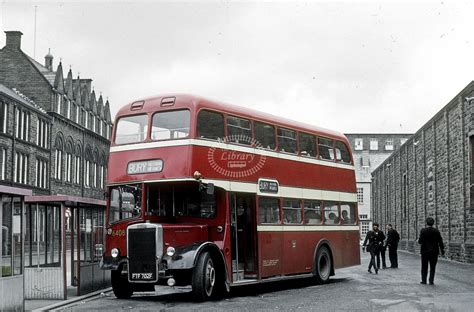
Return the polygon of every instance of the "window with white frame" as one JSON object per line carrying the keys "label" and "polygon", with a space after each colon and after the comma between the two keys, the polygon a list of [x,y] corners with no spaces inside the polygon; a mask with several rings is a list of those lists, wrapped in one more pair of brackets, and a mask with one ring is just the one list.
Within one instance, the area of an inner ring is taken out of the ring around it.
{"label": "window with white frame", "polygon": [[76,155],[75,158],[75,165],[74,163],[75,169],[75,174],[74,181],[76,184],[80,184],[80,164],[81,160],[80,156]]}
{"label": "window with white frame", "polygon": [[394,149],[394,145],[393,138],[388,138],[390,139],[386,139],[385,146],[385,150],[392,150]]}
{"label": "window with white frame", "polygon": [[354,147],[355,150],[363,150],[363,139],[361,138],[355,138]]}
{"label": "window with white frame", "polygon": [[68,182],[72,182],[73,173],[73,169],[74,169],[72,165],[72,154],[68,152],[66,154],[66,181]]}
{"label": "window with white frame", "polygon": [[7,155],[7,151],[5,147],[0,147],[0,178],[1,180],[5,180],[6,174],[6,169]]}
{"label": "window with white frame", "polygon": [[47,181],[48,175],[48,162],[45,160],[41,159],[37,159],[36,162],[36,177],[35,186],[38,187],[43,188],[47,188],[47,184],[48,180]]}
{"label": "window with white frame", "polygon": [[357,196],[358,204],[363,205],[364,201],[364,192],[363,188],[357,188]]}
{"label": "window with white frame", "polygon": [[63,179],[62,178],[62,161],[63,151],[58,149],[56,149],[55,154],[55,178],[59,180]]}
{"label": "window with white frame", "polygon": [[66,115],[66,117],[70,119],[71,117],[71,102],[68,98],[67,100]]}
{"label": "window with white frame", "polygon": [[100,168],[100,175],[99,179],[100,183],[100,188],[103,189],[104,189],[104,182],[105,178],[104,173],[104,166],[101,165]]}
{"label": "window with white frame", "polygon": [[37,122],[37,134],[36,139],[37,145],[44,148],[48,148],[49,144],[49,123],[46,121],[38,117]]}
{"label": "window with white frame", "polygon": [[369,230],[369,222],[367,221],[362,221],[361,224],[361,237],[365,237]]}
{"label": "window with white frame", "polygon": [[85,118],[84,123],[84,127],[87,128],[88,128],[88,121],[89,117],[88,119],[89,114],[86,112],[84,112],[84,116]]}
{"label": "window with white frame", "polygon": [[26,111],[17,107],[16,106],[15,111],[15,124],[16,128],[15,133],[16,138],[26,141],[30,140],[29,139],[30,118],[30,114]]}
{"label": "window with white frame", "polygon": [[378,139],[376,138],[371,138],[370,141],[370,150],[378,150]]}
{"label": "window with white frame", "polygon": [[109,140],[110,140],[111,130],[111,126],[107,125],[106,128],[106,139]]}
{"label": "window with white frame", "polygon": [[84,185],[85,187],[89,187],[90,185],[90,161],[88,160],[86,160],[84,166]]}
{"label": "window with white frame", "polygon": [[92,183],[92,187],[97,187],[97,165],[94,161],[93,166],[93,170]]}
{"label": "window with white frame", "polygon": [[75,118],[75,122],[78,123],[79,123],[79,118],[80,110],[79,105],[76,105],[75,110],[76,111]]}
{"label": "window with white frame", "polygon": [[61,107],[63,99],[62,95],[58,93],[56,96],[56,113],[61,114]]}
{"label": "window with white frame", "polygon": [[103,135],[103,122],[99,120],[99,133],[102,137]]}
{"label": "window with white frame", "polygon": [[20,152],[16,152],[14,158],[14,169],[13,180],[15,183],[28,184],[29,162],[29,156],[24,153]]}
{"label": "window with white frame", "polygon": [[360,214],[359,217],[360,220],[368,219],[368,215],[366,214]]}
{"label": "window with white frame", "polygon": [[2,133],[6,133],[7,131],[8,112],[8,104],[2,101],[1,103],[0,101],[0,130]]}
{"label": "window with white frame", "polygon": [[95,122],[95,118],[93,114],[92,113],[91,111],[90,116],[90,120],[92,131],[95,132],[95,127],[96,123]]}

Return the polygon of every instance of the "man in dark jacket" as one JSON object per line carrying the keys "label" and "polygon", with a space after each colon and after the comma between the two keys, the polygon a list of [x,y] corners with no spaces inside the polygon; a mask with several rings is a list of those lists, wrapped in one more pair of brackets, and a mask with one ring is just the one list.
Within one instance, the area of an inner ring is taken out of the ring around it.
{"label": "man in dark jacket", "polygon": [[372,273],[371,269],[373,266],[377,275],[379,270],[378,266],[376,262],[376,258],[378,255],[383,245],[383,241],[385,240],[385,236],[383,232],[379,230],[379,223],[373,223],[373,230],[368,232],[364,241],[363,247],[367,247],[367,251],[370,252],[371,258],[368,268],[368,273]]}
{"label": "man in dark jacket", "polygon": [[391,268],[398,268],[398,257],[397,253],[398,245],[400,238],[399,233],[394,229],[390,223],[386,225],[387,231],[387,237],[386,246],[388,247],[389,253],[389,257],[391,265]]}
{"label": "man in dark jacket", "polygon": [[430,266],[429,284],[432,285],[434,284],[434,279],[439,250],[444,257],[444,246],[442,238],[439,231],[433,227],[434,223],[434,219],[429,216],[426,220],[427,227],[421,230],[418,241],[421,246],[421,275],[422,279],[421,284],[426,284],[426,280],[428,271],[428,262]]}

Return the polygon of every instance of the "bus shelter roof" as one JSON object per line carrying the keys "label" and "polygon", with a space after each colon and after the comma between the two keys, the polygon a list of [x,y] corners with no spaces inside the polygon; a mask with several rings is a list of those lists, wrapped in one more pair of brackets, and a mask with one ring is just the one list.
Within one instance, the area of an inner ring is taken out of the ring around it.
{"label": "bus shelter roof", "polygon": [[21,188],[8,186],[0,185],[0,193],[14,195],[32,196],[32,190]]}
{"label": "bus shelter roof", "polygon": [[40,195],[38,196],[29,196],[25,197],[25,203],[54,203],[59,204],[63,203],[67,206],[85,206],[89,205],[100,206],[106,207],[106,201],[104,200],[97,199],[85,197],[64,195]]}

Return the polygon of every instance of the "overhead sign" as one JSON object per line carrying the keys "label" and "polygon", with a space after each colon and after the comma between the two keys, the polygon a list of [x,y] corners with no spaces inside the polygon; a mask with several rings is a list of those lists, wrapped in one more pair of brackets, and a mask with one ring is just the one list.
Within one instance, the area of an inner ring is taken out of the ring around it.
{"label": "overhead sign", "polygon": [[163,168],[163,161],[160,159],[153,159],[155,160],[151,160],[139,161],[129,162],[127,168],[127,175],[140,174],[157,172],[161,172]]}

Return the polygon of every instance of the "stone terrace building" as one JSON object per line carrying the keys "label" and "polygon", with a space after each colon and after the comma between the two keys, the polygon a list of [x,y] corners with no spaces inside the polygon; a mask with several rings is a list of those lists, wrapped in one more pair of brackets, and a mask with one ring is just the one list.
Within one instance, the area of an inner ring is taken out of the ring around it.
{"label": "stone terrace building", "polygon": [[24,247],[25,298],[36,299],[66,299],[70,286],[75,287],[78,295],[104,286],[108,279],[98,267],[100,257],[105,220],[105,183],[112,125],[109,102],[93,91],[91,79],[74,78],[71,68],[64,77],[61,61],[54,70],[53,57],[49,52],[45,57],[45,63],[41,64],[21,51],[21,31],[6,31],[6,44],[0,51],[0,185],[31,190],[33,195],[25,198],[27,204],[23,221],[26,229]]}
{"label": "stone terrace building", "polygon": [[363,241],[367,232],[372,226],[372,222],[377,220],[372,220],[371,209],[371,186],[372,178],[371,173],[376,168],[389,156],[405,142],[412,134],[392,133],[383,134],[371,133],[364,133],[362,134],[345,134],[350,143],[353,155],[356,172],[357,193],[359,217],[361,226],[360,231],[360,236]]}
{"label": "stone terrace building", "polygon": [[435,225],[440,231],[445,243],[447,257],[458,261],[474,263],[474,178],[474,114],[474,82],[471,82],[442,109],[372,173],[372,189],[373,218],[384,224],[392,223],[401,234],[400,248],[414,252],[419,252],[418,236],[420,231],[425,225],[425,219],[430,216],[435,219]]}

